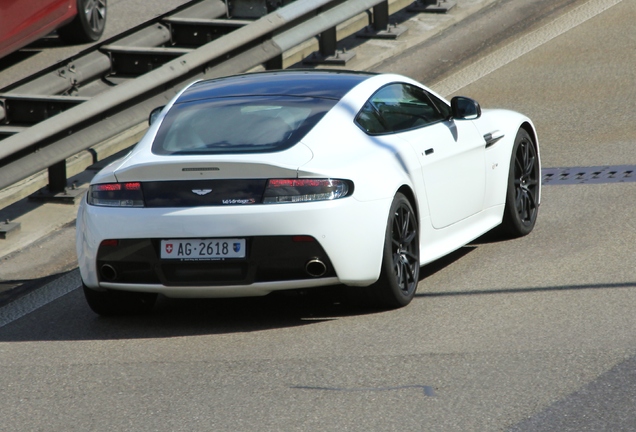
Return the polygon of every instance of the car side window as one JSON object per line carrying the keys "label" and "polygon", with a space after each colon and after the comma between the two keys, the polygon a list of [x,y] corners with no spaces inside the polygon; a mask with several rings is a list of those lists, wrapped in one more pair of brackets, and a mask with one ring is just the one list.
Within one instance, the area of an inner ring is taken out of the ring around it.
{"label": "car side window", "polygon": [[370,134],[379,134],[386,133],[390,131],[383,123],[379,112],[369,100],[361,110],[356,119],[357,124],[365,131]]}
{"label": "car side window", "polygon": [[379,134],[404,131],[421,127],[447,119],[450,115],[450,109],[440,100],[433,101],[433,96],[419,88],[408,84],[396,83],[384,87],[374,94],[366,103],[356,118],[356,123],[369,134]]}
{"label": "car side window", "polygon": [[451,118],[451,107],[445,102],[433,95],[429,93],[427,93],[427,95],[440,112],[443,118],[443,120],[446,120]]}

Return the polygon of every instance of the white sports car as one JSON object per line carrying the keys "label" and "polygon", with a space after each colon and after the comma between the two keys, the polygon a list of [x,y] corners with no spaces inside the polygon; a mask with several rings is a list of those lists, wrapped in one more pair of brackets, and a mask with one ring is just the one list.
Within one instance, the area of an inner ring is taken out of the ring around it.
{"label": "white sports car", "polygon": [[128,156],[110,165],[95,176],[77,217],[77,251],[86,300],[95,313],[107,315],[150,311],[159,293],[169,297],[232,297],[265,295],[273,291],[336,285],[363,287],[354,289],[376,306],[390,308],[408,305],[417,289],[420,267],[459,248],[497,226],[511,236],[526,236],[535,226],[540,200],[540,162],[537,135],[530,118],[508,110],[484,110],[471,98],[455,97],[449,102],[417,82],[403,76],[342,71],[291,71],[247,74],[196,82],[181,91],[167,106],[153,112],[149,131]]}

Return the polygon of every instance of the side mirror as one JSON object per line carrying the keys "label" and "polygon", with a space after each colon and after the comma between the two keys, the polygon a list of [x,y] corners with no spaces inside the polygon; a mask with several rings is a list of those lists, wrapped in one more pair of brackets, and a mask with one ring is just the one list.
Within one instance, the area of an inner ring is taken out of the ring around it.
{"label": "side mirror", "polygon": [[481,115],[481,109],[479,103],[471,98],[459,96],[456,96],[451,99],[451,110],[452,118],[458,120],[473,120],[479,118]]}
{"label": "side mirror", "polygon": [[165,106],[159,106],[161,107],[154,108],[150,113],[148,121],[149,125],[152,125],[156,120],[159,116],[161,112]]}

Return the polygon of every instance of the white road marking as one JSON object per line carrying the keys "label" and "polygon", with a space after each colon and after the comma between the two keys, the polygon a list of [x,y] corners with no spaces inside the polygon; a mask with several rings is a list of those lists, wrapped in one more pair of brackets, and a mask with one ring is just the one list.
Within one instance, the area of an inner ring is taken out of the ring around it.
{"label": "white road marking", "polygon": [[0,328],[44,306],[81,286],[80,270],[76,269],[40,288],[31,292],[20,298],[0,308]]}
{"label": "white road marking", "polygon": [[552,22],[519,39],[500,49],[445,79],[431,86],[436,91],[440,94],[446,96],[452,95],[464,87],[480,79],[557,37],[593,18],[613,6],[622,2],[624,0],[591,0],[556,19]]}

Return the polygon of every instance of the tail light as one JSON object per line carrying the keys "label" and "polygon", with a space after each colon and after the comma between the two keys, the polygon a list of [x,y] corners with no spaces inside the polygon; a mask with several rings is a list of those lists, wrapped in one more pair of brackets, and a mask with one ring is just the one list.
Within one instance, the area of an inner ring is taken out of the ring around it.
{"label": "tail light", "polygon": [[270,179],[267,184],[264,195],[263,203],[282,203],[305,202],[329,200],[333,200],[345,197],[351,193],[353,189],[351,182],[345,180],[331,179]]}
{"label": "tail light", "polygon": [[[353,185],[349,180],[327,179],[269,179],[266,184],[263,200],[265,204],[321,201],[338,199],[350,195],[353,191]],[[111,207],[145,207],[142,184],[138,182],[126,182],[124,183],[113,183],[95,184],[90,186],[87,200],[89,205]]]}
{"label": "tail light", "polygon": [[139,182],[128,182],[126,183],[118,183],[96,184],[90,186],[87,199],[89,204],[97,206],[118,207],[144,207],[143,191]]}

